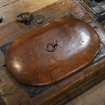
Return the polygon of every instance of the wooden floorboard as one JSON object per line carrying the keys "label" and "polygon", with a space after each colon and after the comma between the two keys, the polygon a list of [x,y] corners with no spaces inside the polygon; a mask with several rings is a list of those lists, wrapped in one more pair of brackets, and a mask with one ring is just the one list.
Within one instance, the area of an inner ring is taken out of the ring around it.
{"label": "wooden floorboard", "polygon": [[64,105],[105,105],[105,80],[103,81],[99,84],[95,86],[83,94],[79,96],[70,102],[69,102],[66,104]]}
{"label": "wooden floorboard", "polygon": [[3,24],[0,24],[1,25],[7,24],[7,23],[12,21],[15,20],[17,15],[23,12],[32,12],[45,7],[48,5],[52,4],[58,1],[62,1],[60,0],[0,0],[0,17],[3,17],[4,19],[4,20]]}

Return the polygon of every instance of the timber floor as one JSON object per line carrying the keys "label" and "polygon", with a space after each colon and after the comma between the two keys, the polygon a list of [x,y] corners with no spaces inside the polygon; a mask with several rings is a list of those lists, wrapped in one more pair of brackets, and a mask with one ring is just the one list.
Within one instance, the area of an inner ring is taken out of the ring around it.
{"label": "timber floor", "polygon": [[79,96],[73,100],[69,102],[66,104],[64,105],[105,105],[105,80],[103,81],[89,90],[83,94]]}

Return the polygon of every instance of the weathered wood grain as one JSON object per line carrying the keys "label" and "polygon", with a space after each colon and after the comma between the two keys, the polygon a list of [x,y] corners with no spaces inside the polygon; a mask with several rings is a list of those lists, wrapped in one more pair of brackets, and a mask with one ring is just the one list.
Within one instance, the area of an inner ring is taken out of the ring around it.
{"label": "weathered wood grain", "polygon": [[[84,91],[85,91],[92,86],[99,82],[105,78],[105,64],[104,66],[105,60],[104,56],[103,54],[101,60],[98,59],[96,63],[95,63],[89,67],[83,70],[81,71],[83,72],[79,72],[71,77],[69,77],[65,80],[57,84],[52,85],[54,86],[49,86],[49,88],[36,96],[33,96],[32,101],[33,101],[33,105],[61,105],[70,100]],[[81,7],[77,0],[64,0],[57,2],[52,5],[46,7],[35,12],[34,11],[34,15],[40,14],[46,17],[45,22],[55,20],[69,13],[80,19],[84,20],[86,22],[90,22],[95,19],[92,18],[90,18],[94,16],[87,14],[89,13],[83,10],[85,9]],[[28,26],[18,23],[16,23],[15,19],[14,17],[16,17],[17,13],[16,14],[12,17],[8,22],[9,16],[8,17],[7,15],[8,19],[5,18],[3,23],[0,28],[0,46],[5,45],[5,44],[14,40],[20,35],[28,31],[30,31],[34,28],[41,26],[39,25],[33,24]],[[5,12],[3,13],[7,13],[6,11],[8,11],[8,8],[6,8]],[[28,90],[29,89],[27,86],[23,86]],[[12,98],[11,97],[10,101],[12,105]],[[21,86],[19,85],[21,84],[17,83],[18,86]],[[32,7],[32,13],[34,9]],[[8,76],[7,72],[5,75]],[[26,94],[28,93],[25,89]],[[36,87],[34,88],[38,88],[40,87]],[[4,91],[5,90],[1,91],[4,92]],[[16,8],[18,9],[17,6]],[[52,0],[48,0],[50,1]],[[23,5],[22,3],[21,5]],[[23,6],[22,8],[24,8]],[[13,20],[11,20],[12,18]],[[13,103],[15,103],[14,101]],[[27,9],[27,6],[26,7]],[[29,11],[29,8],[28,9]],[[8,23],[9,22],[11,23]],[[7,84],[6,85],[7,87]]]}
{"label": "weathered wood grain", "polygon": [[16,16],[21,13],[24,12],[32,12],[45,7],[54,3],[58,1],[59,0],[0,0],[0,17],[3,17],[4,19],[3,23],[1,24],[0,25],[3,25],[8,23],[14,20],[15,20]]}
{"label": "weathered wood grain", "polygon": [[31,105],[31,100],[27,93],[25,93],[25,91],[19,87],[19,86],[16,82],[10,75],[11,74],[7,74],[9,73],[7,72],[5,67],[0,67],[0,94],[1,100],[3,104],[0,104],[1,105]]}
{"label": "weathered wood grain", "polygon": [[105,105],[105,80],[103,81],[97,85],[87,91],[83,94],[74,99],[75,100],[70,101],[66,104],[64,105]]}

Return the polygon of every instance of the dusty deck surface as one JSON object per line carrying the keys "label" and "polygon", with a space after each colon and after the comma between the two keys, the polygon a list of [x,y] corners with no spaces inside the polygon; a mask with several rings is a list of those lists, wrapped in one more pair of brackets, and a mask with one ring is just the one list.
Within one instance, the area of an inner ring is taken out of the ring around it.
{"label": "dusty deck surface", "polygon": [[105,79],[104,81],[97,85],[92,88],[83,94],[73,100],[67,104],[65,105],[105,105]]}
{"label": "dusty deck surface", "polygon": [[58,1],[59,0],[0,0],[0,17],[3,17],[4,19],[3,25],[4,24],[8,23],[9,20],[9,22],[14,20],[15,20],[15,19],[17,15],[18,14],[19,14],[23,12],[32,12],[42,8],[46,6],[54,3]]}
{"label": "dusty deck surface", "polygon": [[[59,0],[0,0],[0,16],[3,16],[4,17],[4,21],[3,24],[7,24],[7,23],[15,20],[18,13],[19,15],[22,12],[27,12],[27,11],[31,12],[36,11],[36,10],[46,6],[47,5],[51,4]],[[105,105],[105,81],[104,81],[98,85],[94,87],[77,98],[65,105]],[[48,14],[50,13],[52,17],[56,10],[57,13],[56,14],[55,16],[58,15],[56,16],[61,15],[58,12],[59,12],[58,9],[61,11],[62,10],[71,10],[70,12],[72,12],[72,11],[71,7],[72,8],[73,6],[74,5],[70,6],[69,4],[68,1],[70,2],[73,0],[65,0],[66,1],[67,1],[66,5],[67,3],[68,5],[65,6],[65,4],[63,6],[63,4],[59,6],[56,6],[59,8],[55,8],[55,9],[54,13],[51,7],[50,10],[50,12],[42,10],[44,11],[43,14]],[[2,31],[3,35],[3,36],[4,37],[0,37],[3,42],[5,42],[13,37],[10,33],[14,33],[15,31],[12,32],[10,29],[9,32],[7,30],[3,28]],[[73,15],[77,15],[77,18],[78,17],[82,15],[84,15],[84,14],[79,13],[79,15],[76,14],[78,14],[78,12],[79,8],[75,8],[75,12],[73,12],[75,14]],[[17,31],[18,28],[20,30],[21,27],[16,25],[16,23],[13,23],[13,27],[14,25]],[[8,32],[11,35],[7,37],[6,34],[4,36],[4,32]],[[22,28],[24,32],[25,29],[26,28]],[[9,26],[6,25],[8,30],[8,28]],[[86,15],[85,13],[85,18],[86,17],[87,17]],[[61,0],[60,0],[58,1],[63,1]],[[61,12],[64,13],[64,12],[65,11]],[[5,30],[3,32],[3,29]],[[2,36],[2,34],[0,35]],[[64,8],[61,8],[62,7]]]}

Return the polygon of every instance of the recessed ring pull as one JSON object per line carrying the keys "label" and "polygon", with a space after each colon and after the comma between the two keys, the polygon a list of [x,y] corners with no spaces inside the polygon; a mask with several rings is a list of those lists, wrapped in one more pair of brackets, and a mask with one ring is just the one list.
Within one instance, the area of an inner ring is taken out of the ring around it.
{"label": "recessed ring pull", "polygon": [[47,44],[47,51],[50,52],[55,52],[58,46],[58,42],[59,41],[55,40],[52,42]]}

